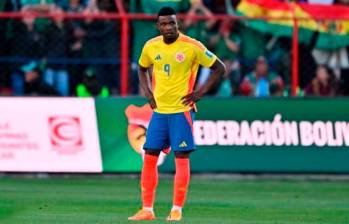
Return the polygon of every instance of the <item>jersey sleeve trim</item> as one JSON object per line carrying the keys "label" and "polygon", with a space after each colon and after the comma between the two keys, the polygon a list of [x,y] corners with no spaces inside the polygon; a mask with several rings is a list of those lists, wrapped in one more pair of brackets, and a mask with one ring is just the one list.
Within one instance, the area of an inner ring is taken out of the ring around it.
{"label": "jersey sleeve trim", "polygon": [[192,44],[197,47],[201,50],[204,51],[206,49],[201,43],[194,39],[184,36],[183,35],[180,39],[181,41],[186,42]]}
{"label": "jersey sleeve trim", "polygon": [[217,56],[215,55],[214,54],[215,59],[213,60],[212,61],[209,65],[208,67],[210,68],[217,60]]}

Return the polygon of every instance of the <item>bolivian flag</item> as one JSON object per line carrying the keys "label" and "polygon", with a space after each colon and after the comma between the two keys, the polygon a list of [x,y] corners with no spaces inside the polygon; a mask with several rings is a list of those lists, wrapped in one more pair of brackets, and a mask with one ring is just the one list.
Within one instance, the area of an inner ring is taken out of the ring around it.
{"label": "bolivian flag", "polygon": [[[245,23],[253,29],[276,36],[283,36],[292,37],[294,22],[294,18],[299,18],[297,21],[299,29],[299,42],[307,43],[310,40],[313,33],[318,31],[319,35],[316,44],[316,48],[327,50],[338,49],[349,45],[349,7],[337,5],[318,5],[303,3],[294,3],[280,2],[273,0],[241,0],[237,9],[239,15],[250,17],[268,17],[268,20],[257,19],[249,20]],[[270,17],[277,18],[279,19],[270,19]],[[338,20],[338,18],[343,18],[345,19]]]}

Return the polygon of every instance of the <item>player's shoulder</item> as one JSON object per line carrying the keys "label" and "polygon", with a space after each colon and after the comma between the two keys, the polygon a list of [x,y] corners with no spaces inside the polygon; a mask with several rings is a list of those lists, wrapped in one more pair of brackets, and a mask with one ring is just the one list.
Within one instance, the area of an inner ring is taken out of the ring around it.
{"label": "player's shoulder", "polygon": [[145,44],[145,46],[150,46],[160,43],[162,39],[162,36],[160,35],[158,36],[157,36],[148,40]]}
{"label": "player's shoulder", "polygon": [[201,50],[205,50],[206,49],[204,45],[199,41],[193,38],[183,34],[181,34],[179,38],[179,42],[180,40],[181,42],[189,45],[195,48],[197,48]]}

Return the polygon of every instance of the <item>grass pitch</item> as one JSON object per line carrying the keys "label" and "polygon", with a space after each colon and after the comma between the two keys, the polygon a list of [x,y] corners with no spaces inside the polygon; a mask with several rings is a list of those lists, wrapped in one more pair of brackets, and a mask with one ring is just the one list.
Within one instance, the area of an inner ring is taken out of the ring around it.
{"label": "grass pitch", "polygon": [[[265,180],[204,180],[192,178],[189,196],[182,223],[219,224],[229,223],[238,224],[349,224],[349,182],[339,181],[287,181]],[[139,180],[130,178],[108,178],[95,176],[73,177],[68,178],[58,177],[40,179],[40,178],[0,177],[0,224],[28,224],[55,223],[59,224],[82,223],[111,223],[134,223],[127,221],[127,217],[131,215],[138,210],[140,204],[139,195]],[[172,181],[167,179],[160,179],[159,184],[155,209],[158,220],[146,223],[163,223],[171,207],[172,191]]]}

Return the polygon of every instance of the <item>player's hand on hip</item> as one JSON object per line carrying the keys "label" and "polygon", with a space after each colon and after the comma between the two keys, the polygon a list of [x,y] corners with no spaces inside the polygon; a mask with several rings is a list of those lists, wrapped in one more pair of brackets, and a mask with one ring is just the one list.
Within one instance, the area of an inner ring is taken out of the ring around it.
{"label": "player's hand on hip", "polygon": [[191,106],[201,98],[201,93],[200,95],[199,91],[194,91],[181,98],[182,99],[182,103],[186,106],[190,105]]}

